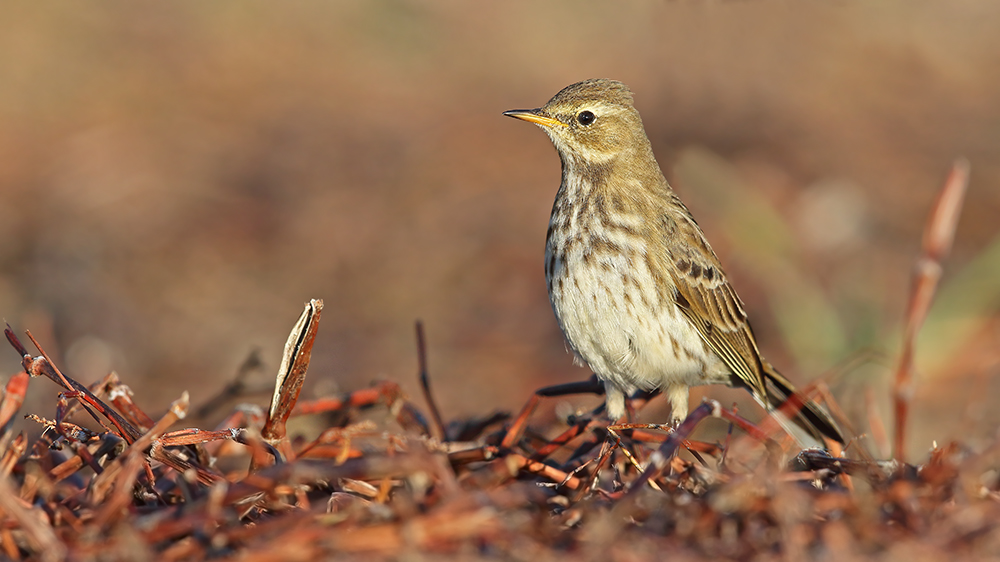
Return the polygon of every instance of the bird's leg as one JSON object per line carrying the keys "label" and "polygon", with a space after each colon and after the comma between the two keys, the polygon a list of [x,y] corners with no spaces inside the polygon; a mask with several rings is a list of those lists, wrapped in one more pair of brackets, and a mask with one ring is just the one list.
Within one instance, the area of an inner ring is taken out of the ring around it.
{"label": "bird's leg", "polygon": [[687,417],[688,413],[689,386],[680,384],[669,384],[666,389],[666,393],[671,406],[670,415],[670,423],[674,429]]}
{"label": "bird's leg", "polygon": [[605,381],[604,384],[606,399],[606,408],[608,416],[612,423],[619,422],[626,412],[625,401],[625,395],[622,389],[610,381]]}

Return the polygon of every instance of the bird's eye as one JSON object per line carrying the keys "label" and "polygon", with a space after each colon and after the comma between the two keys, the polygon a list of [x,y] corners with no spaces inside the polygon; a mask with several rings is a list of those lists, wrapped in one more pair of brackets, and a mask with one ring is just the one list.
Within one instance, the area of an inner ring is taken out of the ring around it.
{"label": "bird's eye", "polygon": [[587,110],[578,113],[577,119],[580,124],[585,126],[590,124],[595,121],[596,117],[591,111]]}

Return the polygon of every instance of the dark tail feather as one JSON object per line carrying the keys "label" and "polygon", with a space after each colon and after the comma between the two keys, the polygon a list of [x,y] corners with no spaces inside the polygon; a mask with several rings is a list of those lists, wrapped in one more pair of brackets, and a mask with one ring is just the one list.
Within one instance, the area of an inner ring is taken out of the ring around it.
{"label": "dark tail feather", "polygon": [[[836,422],[828,411],[819,404],[805,396],[800,394],[796,395],[796,391],[793,385],[786,379],[769,363],[762,361],[767,387],[767,397],[771,408],[777,409],[783,405],[787,400],[795,395],[802,404],[795,416],[788,416],[792,421],[822,442],[822,436],[845,445],[846,441]],[[797,404],[789,404],[788,412],[796,408]]]}

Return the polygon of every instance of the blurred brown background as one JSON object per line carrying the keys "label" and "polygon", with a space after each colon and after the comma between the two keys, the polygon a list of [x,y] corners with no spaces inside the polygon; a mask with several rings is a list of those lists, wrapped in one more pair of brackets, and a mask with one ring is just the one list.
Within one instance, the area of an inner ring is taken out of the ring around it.
{"label": "blurred brown background", "polygon": [[[599,3],[211,2],[7,5],[0,27],[0,312],[18,331],[30,328],[73,376],[89,384],[113,368],[134,388],[139,404],[156,413],[188,388],[196,405],[221,388],[256,345],[266,363],[256,382],[265,382],[277,368],[281,347],[305,300],[321,297],[327,302],[305,395],[363,388],[376,378],[396,380],[418,398],[413,322],[425,321],[435,391],[447,418],[516,408],[540,385],[583,379],[589,372],[572,365],[549,309],[542,272],[543,233],[559,177],[558,158],[542,131],[499,115],[505,109],[539,106],[568,83],[591,77],[617,78],[631,85],[660,163],[703,226],[749,308],[766,355],[798,381],[812,378],[870,348],[887,353],[887,358],[834,376],[830,385],[864,431],[863,394],[870,389],[887,424],[889,384],[913,262],[927,213],[954,157],[969,157],[972,182],[943,285],[919,347],[913,447],[922,452],[933,439],[992,435],[998,421],[1000,262],[1000,4],[987,1],[903,2],[712,2]],[[28,411],[52,416],[53,383],[33,380]],[[19,369],[15,352],[0,352],[0,376]],[[708,394],[731,401],[742,395],[710,388]]]}

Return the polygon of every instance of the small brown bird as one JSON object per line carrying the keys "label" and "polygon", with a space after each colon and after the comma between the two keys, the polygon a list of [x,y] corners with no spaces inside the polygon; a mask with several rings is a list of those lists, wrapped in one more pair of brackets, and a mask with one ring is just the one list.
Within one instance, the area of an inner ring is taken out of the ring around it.
{"label": "small brown bird", "polygon": [[[559,324],[576,356],[586,362],[605,384],[607,412],[613,420],[625,415],[624,397],[637,389],[663,388],[671,404],[671,422],[677,424],[688,414],[688,391],[692,385],[716,384],[745,387],[767,411],[778,406],[795,393],[793,385],[762,358],[742,304],[699,226],[667,182],[655,158],[629,88],[620,82],[593,78],[566,87],[539,109],[506,111],[504,115],[535,123],[549,135],[562,161],[562,179],[551,214],[546,243],[545,270],[550,300]],[[821,445],[821,435],[842,443],[844,439],[828,411],[808,400],[793,420]]]}

